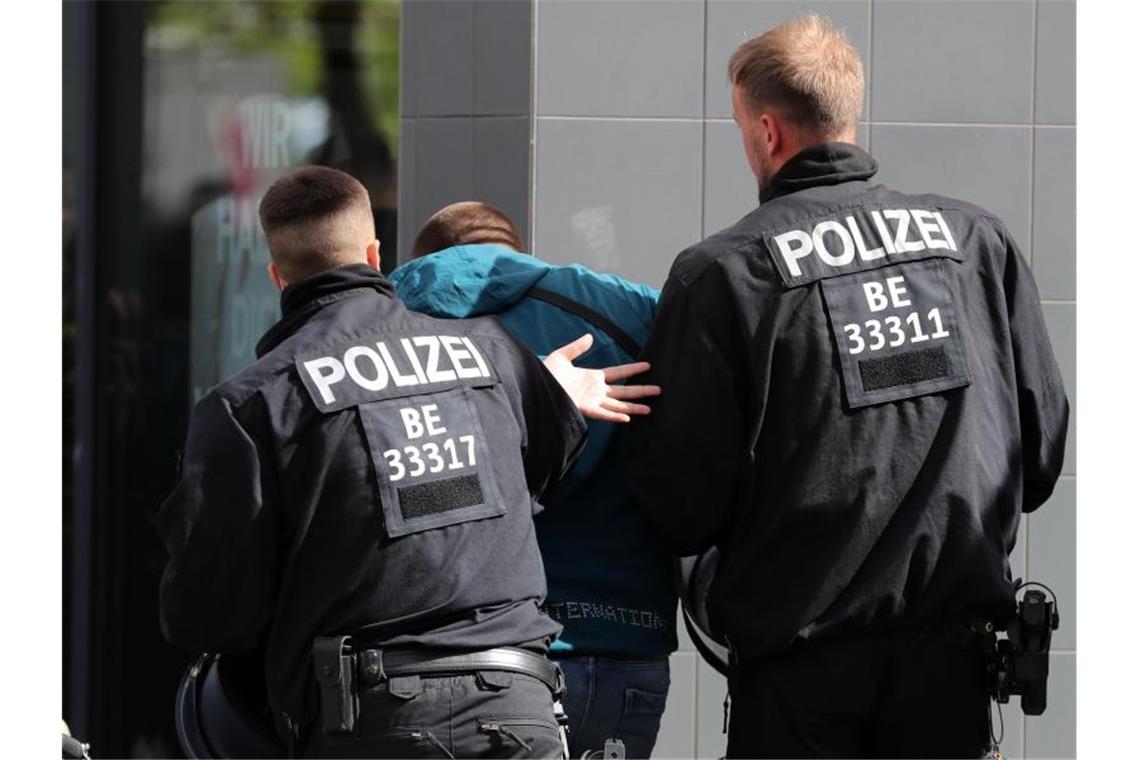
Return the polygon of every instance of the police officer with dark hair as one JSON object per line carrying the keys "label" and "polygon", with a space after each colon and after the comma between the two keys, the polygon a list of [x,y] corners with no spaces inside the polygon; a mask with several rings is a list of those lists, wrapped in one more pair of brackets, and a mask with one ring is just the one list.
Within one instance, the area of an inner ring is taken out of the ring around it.
{"label": "police officer with dark hair", "polygon": [[735,224],[681,253],[672,267],[645,353],[664,392],[651,417],[630,429],[633,484],[644,509],[680,555],[718,546],[723,557],[709,596],[711,623],[731,644],[729,757],[978,757],[987,749],[989,703],[983,650],[976,629],[1011,616],[1015,602],[1009,562],[1021,513],[1035,510],[1049,497],[1061,470],[1069,409],[1029,268],[1002,222],[976,206],[936,195],[906,195],[873,183],[876,161],[853,143],[864,87],[858,52],[825,19],[810,15],[741,44],[729,63],[734,109],[749,163],[759,183],[761,206]]}
{"label": "police officer with dark hair", "polygon": [[644,364],[599,371],[574,368],[569,361],[588,347],[587,339],[552,353],[545,366],[490,319],[438,320],[407,311],[378,269],[378,250],[367,193],[357,181],[337,170],[309,167],[285,175],[269,189],[259,208],[272,257],[269,275],[282,290],[282,318],[261,340],[256,364],[218,384],[194,409],[178,484],[161,509],[158,522],[171,557],[161,583],[162,627],[169,641],[186,649],[261,656],[272,715],[291,752],[317,756],[559,756],[563,749],[554,711],[561,676],[544,654],[560,627],[538,609],[546,590],[532,522],[539,500],[570,466],[583,441],[583,414],[622,422],[648,408],[630,401],[650,392],[637,386],[611,387],[606,383],[643,371]]}

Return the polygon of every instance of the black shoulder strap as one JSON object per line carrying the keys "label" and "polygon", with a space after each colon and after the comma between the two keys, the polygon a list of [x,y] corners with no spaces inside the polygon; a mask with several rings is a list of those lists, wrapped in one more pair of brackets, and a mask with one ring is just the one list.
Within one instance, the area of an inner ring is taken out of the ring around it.
{"label": "black shoulder strap", "polygon": [[535,286],[528,291],[526,296],[549,303],[581,318],[600,330],[607,335],[632,358],[636,359],[640,353],[641,348],[635,340],[613,322],[598,312],[563,295]]}

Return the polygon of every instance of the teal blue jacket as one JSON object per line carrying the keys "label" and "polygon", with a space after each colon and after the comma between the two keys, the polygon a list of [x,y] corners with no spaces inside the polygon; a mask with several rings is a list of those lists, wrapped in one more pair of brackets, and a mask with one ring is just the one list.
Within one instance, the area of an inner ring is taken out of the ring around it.
{"label": "teal blue jacket", "polygon": [[[547,612],[565,627],[554,649],[575,654],[635,658],[665,657],[676,648],[676,595],[672,587],[670,557],[654,539],[625,484],[624,468],[616,456],[605,456],[618,445],[618,425],[590,420],[586,447],[557,494],[535,521],[548,581]],[[467,245],[452,248],[403,264],[389,275],[406,307],[439,318],[462,318],[496,314],[505,328],[541,357],[590,331],[595,345],[575,364],[597,368],[634,361],[609,335],[578,316],[547,302],[526,296],[535,285],[568,298],[605,316],[641,346],[648,336],[660,292],[613,275],[596,273],[580,265],[554,266],[497,245]]]}

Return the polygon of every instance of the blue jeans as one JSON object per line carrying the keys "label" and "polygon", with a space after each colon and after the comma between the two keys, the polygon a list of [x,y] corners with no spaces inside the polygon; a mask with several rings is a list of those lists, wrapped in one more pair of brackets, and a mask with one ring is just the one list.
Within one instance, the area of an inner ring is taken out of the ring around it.
{"label": "blue jeans", "polygon": [[648,660],[624,660],[587,656],[556,657],[566,677],[567,692],[562,704],[568,717],[570,758],[577,760],[590,751],[601,751],[607,739],[621,739],[624,743],[627,758],[649,758],[657,737],[670,683],[668,658]]}

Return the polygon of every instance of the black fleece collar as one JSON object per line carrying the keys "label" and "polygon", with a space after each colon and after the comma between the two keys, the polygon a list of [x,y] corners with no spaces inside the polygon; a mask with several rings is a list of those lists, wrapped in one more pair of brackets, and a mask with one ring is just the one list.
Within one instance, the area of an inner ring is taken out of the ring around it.
{"label": "black fleece collar", "polygon": [[878,168],[876,160],[857,145],[841,142],[829,142],[809,147],[792,157],[772,178],[767,193],[760,197],[761,203],[811,187],[836,184],[847,181],[868,179],[876,173]]}
{"label": "black fleece collar", "polygon": [[256,356],[260,358],[289,336],[319,309],[335,301],[371,292],[377,292],[389,298],[396,298],[395,289],[383,274],[365,264],[356,264],[327,270],[286,287],[281,294],[281,319],[269,329],[256,345]]}

